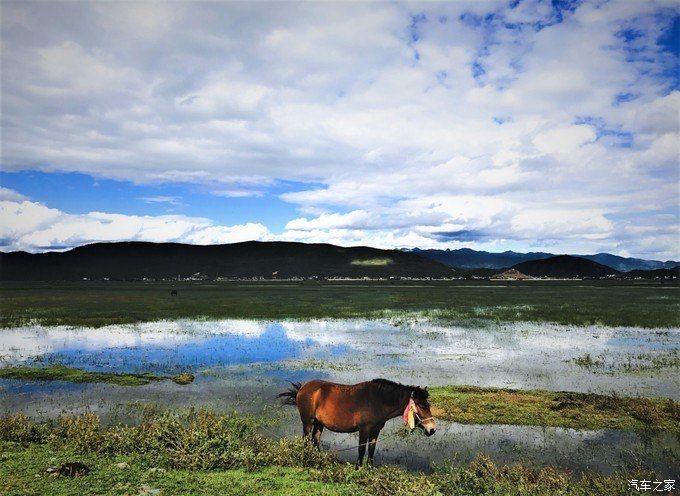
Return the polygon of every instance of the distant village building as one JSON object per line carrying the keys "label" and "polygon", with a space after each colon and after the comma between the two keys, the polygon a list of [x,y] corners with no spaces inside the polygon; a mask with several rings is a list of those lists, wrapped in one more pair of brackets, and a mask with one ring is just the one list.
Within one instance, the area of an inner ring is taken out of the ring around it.
{"label": "distant village building", "polygon": [[492,280],[525,280],[532,279],[532,277],[522,273],[515,269],[510,269],[498,274],[491,277]]}

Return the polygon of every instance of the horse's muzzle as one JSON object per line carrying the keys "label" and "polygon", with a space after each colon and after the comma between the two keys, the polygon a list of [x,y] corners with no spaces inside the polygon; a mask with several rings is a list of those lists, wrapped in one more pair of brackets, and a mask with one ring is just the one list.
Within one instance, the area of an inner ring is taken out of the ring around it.
{"label": "horse's muzzle", "polygon": [[425,435],[428,436],[428,437],[433,435],[436,431],[437,430],[433,427],[425,427],[424,430]]}

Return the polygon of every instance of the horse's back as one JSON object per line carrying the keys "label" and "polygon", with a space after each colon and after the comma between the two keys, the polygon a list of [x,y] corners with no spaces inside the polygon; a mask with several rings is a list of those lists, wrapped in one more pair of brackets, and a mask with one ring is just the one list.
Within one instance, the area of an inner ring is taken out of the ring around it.
{"label": "horse's back", "polygon": [[331,390],[339,385],[328,381],[320,380],[311,380],[302,385],[297,394],[296,400],[298,407],[308,411],[311,415],[317,408],[321,397],[326,396]]}
{"label": "horse's back", "polygon": [[321,380],[313,380],[304,384],[300,389],[297,396],[297,403],[301,416],[316,419],[330,429],[339,432],[352,432],[357,430],[364,406],[361,400],[361,395],[362,386],[366,383],[361,383],[353,385],[342,384]]}
{"label": "horse's back", "polygon": [[320,397],[327,397],[332,396],[336,397],[351,396],[355,395],[363,389],[368,383],[364,382],[350,385],[346,384],[336,383],[319,379],[315,379],[304,383],[298,392],[297,398],[298,402],[306,397],[313,396]]}

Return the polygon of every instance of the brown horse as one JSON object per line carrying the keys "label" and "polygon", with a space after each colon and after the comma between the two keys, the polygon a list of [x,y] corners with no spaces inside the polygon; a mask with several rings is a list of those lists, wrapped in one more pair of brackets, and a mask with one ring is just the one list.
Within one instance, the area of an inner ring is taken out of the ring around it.
{"label": "brown horse", "polygon": [[303,426],[303,437],[311,436],[314,445],[318,446],[324,427],[335,432],[346,433],[359,432],[359,439],[357,468],[362,464],[366,448],[368,444],[368,462],[372,467],[375,449],[379,433],[389,419],[408,414],[407,408],[412,408],[416,425],[423,429],[425,435],[430,436],[436,432],[435,420],[431,415],[427,389],[416,386],[408,386],[384,379],[374,380],[353,385],[338,384],[320,380],[313,380],[304,384],[292,383],[293,387],[277,396],[285,399],[284,404],[297,406]]}

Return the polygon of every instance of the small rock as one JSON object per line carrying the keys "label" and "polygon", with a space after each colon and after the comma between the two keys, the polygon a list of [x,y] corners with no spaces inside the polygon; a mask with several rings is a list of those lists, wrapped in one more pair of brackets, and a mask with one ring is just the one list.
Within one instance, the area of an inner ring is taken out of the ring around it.
{"label": "small rock", "polygon": [[88,474],[90,471],[89,467],[82,463],[78,462],[69,462],[62,464],[59,468],[53,467],[48,467],[45,472],[53,476],[80,477]]}
{"label": "small rock", "polygon": [[119,469],[125,469],[129,468],[129,467],[128,463],[124,462],[120,462],[115,464],[115,466]]}
{"label": "small rock", "polygon": [[161,490],[157,488],[153,488],[147,485],[142,485],[139,490],[139,494],[142,495],[157,495],[161,493]]}
{"label": "small rock", "polygon": [[165,469],[156,467],[155,467],[148,469],[148,473],[150,474],[165,473],[166,471]]}

